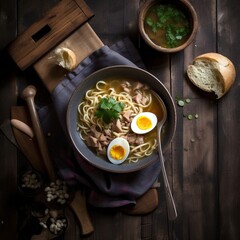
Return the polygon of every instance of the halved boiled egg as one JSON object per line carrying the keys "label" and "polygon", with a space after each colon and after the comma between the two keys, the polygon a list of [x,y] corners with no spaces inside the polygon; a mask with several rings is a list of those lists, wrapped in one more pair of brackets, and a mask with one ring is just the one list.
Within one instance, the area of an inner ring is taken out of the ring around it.
{"label": "halved boiled egg", "polygon": [[107,153],[108,158],[112,163],[116,164],[120,164],[124,162],[127,158],[129,154],[130,150],[129,144],[127,140],[121,137],[116,137],[118,138],[113,139],[108,146]]}
{"label": "halved boiled egg", "polygon": [[150,132],[157,124],[157,119],[156,115],[151,112],[143,112],[138,114],[133,118],[133,119],[131,123],[131,127],[132,131],[138,134],[144,134]]}

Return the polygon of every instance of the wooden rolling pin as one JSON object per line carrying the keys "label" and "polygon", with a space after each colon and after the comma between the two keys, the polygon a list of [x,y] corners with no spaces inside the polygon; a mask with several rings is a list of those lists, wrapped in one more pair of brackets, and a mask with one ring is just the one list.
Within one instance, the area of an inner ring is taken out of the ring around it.
{"label": "wooden rolling pin", "polygon": [[33,127],[34,132],[36,137],[40,152],[50,181],[56,181],[57,177],[56,173],[53,166],[48,150],[44,135],[41,127],[37,112],[35,108],[34,100],[36,93],[36,89],[34,86],[30,85],[24,89],[21,95],[22,97],[27,103]]}
{"label": "wooden rolling pin", "polygon": [[[40,123],[35,107],[34,103],[34,99],[36,94],[36,88],[32,85],[30,85],[24,89],[21,95],[22,97],[27,103],[29,110],[33,127],[35,137],[36,137],[40,152],[50,181],[54,182],[58,179],[48,150],[46,142]],[[75,191],[73,199],[70,203],[70,205],[77,217],[81,226],[82,235],[86,235],[92,233],[94,229],[87,211],[86,201],[84,195],[79,191]]]}

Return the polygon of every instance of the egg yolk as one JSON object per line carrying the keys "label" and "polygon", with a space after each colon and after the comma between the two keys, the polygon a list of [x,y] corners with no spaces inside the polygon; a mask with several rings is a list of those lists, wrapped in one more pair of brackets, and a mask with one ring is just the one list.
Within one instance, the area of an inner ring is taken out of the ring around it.
{"label": "egg yolk", "polygon": [[136,123],[139,128],[140,129],[142,130],[146,130],[152,127],[152,123],[150,119],[145,116],[141,116],[138,118]]}
{"label": "egg yolk", "polygon": [[110,150],[110,154],[113,159],[117,160],[121,160],[125,155],[125,150],[122,146],[118,145],[114,145]]}

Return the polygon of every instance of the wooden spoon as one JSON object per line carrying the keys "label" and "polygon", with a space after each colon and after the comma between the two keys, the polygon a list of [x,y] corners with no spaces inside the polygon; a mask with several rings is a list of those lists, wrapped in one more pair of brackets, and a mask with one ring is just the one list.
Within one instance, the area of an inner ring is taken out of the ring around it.
{"label": "wooden spoon", "polygon": [[156,92],[152,91],[153,94],[159,102],[161,106],[163,111],[163,115],[162,119],[158,122],[157,127],[158,148],[159,158],[161,165],[163,175],[165,191],[166,195],[166,201],[167,205],[168,215],[169,220],[175,220],[177,217],[177,212],[174,200],[172,194],[165,168],[164,159],[162,151],[161,140],[161,131],[163,126],[166,121],[167,117],[167,110],[165,105],[163,101],[160,97]]}
{"label": "wooden spoon", "polygon": [[[46,142],[40,123],[37,112],[36,111],[34,103],[34,99],[36,94],[36,88],[32,85],[28,85],[23,91],[21,95],[22,97],[27,103],[29,109],[33,127],[34,133],[36,137],[41,155],[49,178],[52,182],[57,180],[57,176],[48,150]],[[84,235],[92,233],[94,229],[87,211],[86,202],[84,195],[79,191],[77,191],[74,195],[73,199],[70,204],[70,205],[72,209],[75,213],[81,225],[82,230],[82,234]]]}

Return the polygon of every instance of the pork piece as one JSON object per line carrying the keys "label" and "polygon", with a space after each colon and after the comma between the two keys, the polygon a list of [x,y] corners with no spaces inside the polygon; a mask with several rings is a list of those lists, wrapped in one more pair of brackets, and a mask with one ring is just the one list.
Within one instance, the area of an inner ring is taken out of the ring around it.
{"label": "pork piece", "polygon": [[144,96],[141,92],[137,92],[136,95],[134,95],[132,99],[137,103],[139,104],[146,105],[146,104],[148,101],[149,100],[147,96]]}
{"label": "pork piece", "polygon": [[109,137],[111,137],[111,130],[109,129],[105,129],[104,131],[104,135],[105,135]]}
{"label": "pork piece", "polygon": [[136,133],[132,133],[127,135],[127,139],[129,143],[129,144],[134,145],[139,145],[144,143],[144,137],[142,135],[134,134]]}
{"label": "pork piece", "polygon": [[131,87],[131,83],[128,81],[122,81],[120,85],[123,87]]}
{"label": "pork piece", "polygon": [[113,130],[114,131],[120,133],[118,132],[122,132],[121,123],[121,122],[118,118],[113,124],[112,128]]}
{"label": "pork piece", "polygon": [[122,115],[124,120],[125,119],[127,122],[131,122],[131,119],[130,119],[132,112],[131,110],[129,110],[125,111]]}
{"label": "pork piece", "polygon": [[133,134],[128,134],[126,137],[126,138],[130,145],[131,143],[133,145],[136,139],[136,134],[132,133]]}
{"label": "pork piece", "polygon": [[145,105],[147,103],[148,99],[146,96],[143,96],[141,100],[141,104]]}
{"label": "pork piece", "polygon": [[92,136],[87,136],[85,140],[86,140],[88,146],[92,147],[96,147],[94,148],[98,147],[98,139]]}
{"label": "pork piece", "polygon": [[101,143],[102,142],[107,141],[107,136],[103,134],[102,133],[98,139]]}
{"label": "pork piece", "polygon": [[97,149],[98,154],[105,155],[107,154],[107,150],[105,146],[101,146],[103,145],[99,143],[99,145]]}
{"label": "pork piece", "polygon": [[109,145],[109,141],[104,141],[100,143],[102,144],[100,145],[104,146],[108,146]]}
{"label": "pork piece", "polygon": [[94,125],[91,129],[91,132],[94,137],[98,139],[100,136],[101,134],[102,133],[98,131]]}
{"label": "pork piece", "polygon": [[140,92],[137,92],[136,95],[135,94],[132,98],[136,103],[140,104],[143,96],[142,95]]}
{"label": "pork piece", "polygon": [[140,145],[144,143],[144,137],[139,135],[137,135],[137,137],[134,143],[136,145]]}
{"label": "pork piece", "polygon": [[139,82],[135,82],[133,88],[134,92],[136,90],[138,90],[144,87],[145,85],[143,83]]}
{"label": "pork piece", "polygon": [[131,84],[127,81],[123,81],[125,82],[121,83],[121,86],[123,90],[124,91],[128,93],[131,91],[130,86],[131,88]]}

